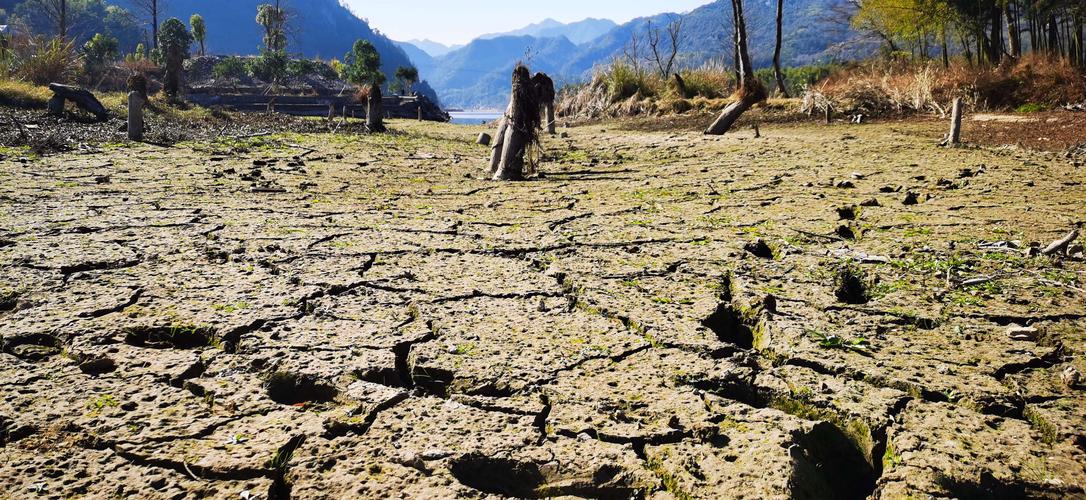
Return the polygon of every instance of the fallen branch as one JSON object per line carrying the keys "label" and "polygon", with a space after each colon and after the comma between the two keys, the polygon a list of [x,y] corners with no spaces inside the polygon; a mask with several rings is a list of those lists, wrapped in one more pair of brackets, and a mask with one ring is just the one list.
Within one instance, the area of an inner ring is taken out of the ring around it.
{"label": "fallen branch", "polygon": [[1066,249],[1068,245],[1078,238],[1079,232],[1076,228],[1064,237],[1053,242],[1040,252],[1044,255],[1051,255]]}

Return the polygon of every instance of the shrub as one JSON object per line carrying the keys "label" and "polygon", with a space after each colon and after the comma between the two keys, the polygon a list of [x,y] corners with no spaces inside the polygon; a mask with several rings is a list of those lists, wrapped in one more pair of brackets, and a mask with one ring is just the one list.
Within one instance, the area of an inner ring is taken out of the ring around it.
{"label": "shrub", "polygon": [[686,70],[680,73],[684,80],[689,98],[702,97],[710,99],[717,99],[727,97],[735,86],[734,78],[730,71],[720,67],[706,66],[698,69]]}
{"label": "shrub", "polygon": [[1027,103],[1020,106],[1016,109],[1016,112],[1021,113],[1033,113],[1046,111],[1050,108],[1042,104],[1034,103]]}
{"label": "shrub", "polygon": [[261,55],[250,60],[248,64],[248,69],[250,74],[259,79],[269,83],[278,81],[285,75],[288,61],[287,55],[282,51],[268,51],[264,50]]}
{"label": "shrub", "polygon": [[644,97],[657,96],[661,87],[659,79],[655,75],[633,66],[623,61],[616,59],[601,73],[607,86],[609,93],[610,101],[614,103],[625,101],[634,96],[639,94]]}
{"label": "shrub", "polygon": [[59,38],[47,39],[40,37],[35,39],[24,49],[25,53],[19,56],[16,62],[17,68],[16,74],[21,78],[39,85],[44,85],[54,82],[69,82],[79,73],[81,61],[74,48],[74,43]]}
{"label": "shrub", "polygon": [[98,80],[108,65],[112,63],[117,58],[118,50],[118,41],[113,37],[99,33],[85,43],[81,51],[84,60],[85,72],[89,79],[93,81]]}
{"label": "shrub", "polygon": [[321,62],[305,59],[297,59],[287,62],[285,71],[288,76],[295,77],[302,77],[308,75],[314,75],[329,79],[338,79],[338,73],[330,66]]}
{"label": "shrub", "polygon": [[235,79],[246,76],[248,72],[247,64],[243,58],[235,56],[223,58],[212,67],[212,74],[217,78]]}

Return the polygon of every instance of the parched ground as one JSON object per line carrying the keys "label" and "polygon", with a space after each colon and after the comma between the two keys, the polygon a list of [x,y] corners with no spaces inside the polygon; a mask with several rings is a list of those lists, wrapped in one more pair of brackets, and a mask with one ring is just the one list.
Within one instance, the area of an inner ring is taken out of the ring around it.
{"label": "parched ground", "polygon": [[744,131],[718,139],[690,133],[622,131],[599,125],[569,129],[567,138],[548,138],[539,180],[494,184],[482,172],[488,150],[472,143],[480,128],[393,121],[390,135],[279,135],[165,147],[115,144],[94,153],[0,159],[0,497],[280,498],[569,496],[627,498],[1083,497],[1086,484],[1086,393],[1075,375],[1086,370],[1086,266],[1080,257],[1037,256],[1031,245],[1047,245],[1086,220],[1082,162],[1058,154],[985,147],[935,148],[942,125],[901,123],[854,126],[763,126],[761,140]]}

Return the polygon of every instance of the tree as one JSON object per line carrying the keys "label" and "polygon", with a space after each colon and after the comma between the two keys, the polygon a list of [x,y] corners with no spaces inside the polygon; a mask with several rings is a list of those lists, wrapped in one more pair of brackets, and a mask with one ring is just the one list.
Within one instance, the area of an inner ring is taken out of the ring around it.
{"label": "tree", "polygon": [[418,82],[419,76],[418,70],[415,67],[399,66],[395,72],[395,76],[400,85],[400,87],[403,91],[406,94],[410,93],[411,86]]}
{"label": "tree", "polygon": [[739,117],[756,104],[763,101],[767,98],[766,90],[759,80],[755,77],[749,54],[748,38],[742,0],[731,0],[735,30],[735,44],[737,48],[740,78],[739,87],[737,91],[737,101],[726,107],[716,121],[704,133],[711,135],[721,135],[727,132],[732,127]]}
{"label": "tree", "polygon": [[206,56],[206,47],[205,47],[207,32],[206,24],[202,16],[198,14],[193,14],[189,21],[193,37],[200,47],[199,56]]}
{"label": "tree", "polygon": [[152,49],[159,48],[159,16],[165,9],[166,0],[132,0],[132,5],[139,11],[149,18],[152,29]]}
{"label": "tree", "polygon": [[385,75],[380,70],[380,55],[372,43],[367,40],[357,40],[349,53],[345,55],[344,60],[346,66],[344,75],[348,82],[358,85],[383,85],[386,79]]}
{"label": "tree", "polygon": [[660,29],[653,26],[651,20],[647,23],[646,32],[648,45],[661,78],[667,78],[671,73],[677,57],[683,43],[683,30],[684,20],[682,16],[676,16],[669,21],[662,34]]}
{"label": "tree", "polygon": [[66,38],[68,35],[69,21],[67,0],[29,0],[23,5],[31,11],[46,16],[57,37]]}
{"label": "tree", "polygon": [[788,98],[789,96],[781,68],[782,32],[783,10],[783,0],[778,0],[776,14],[776,34],[774,56],[773,60],[775,77],[779,93],[783,98]]}
{"label": "tree", "polygon": [[118,41],[114,37],[99,33],[86,42],[81,50],[87,75],[92,82],[98,80],[103,73],[107,65],[115,61],[118,55]]}
{"label": "tree", "polygon": [[274,4],[263,4],[258,7],[258,13],[255,21],[264,28],[264,35],[263,40],[266,50],[273,52],[285,51],[287,44],[286,26],[287,22],[287,15],[279,0]]}
{"label": "tree", "polygon": [[182,67],[185,59],[189,57],[189,51],[193,41],[192,35],[181,21],[176,18],[170,18],[162,26],[158,42],[159,47],[163,54],[166,64],[166,72],[164,78],[164,89],[168,96],[175,96],[180,92]]}

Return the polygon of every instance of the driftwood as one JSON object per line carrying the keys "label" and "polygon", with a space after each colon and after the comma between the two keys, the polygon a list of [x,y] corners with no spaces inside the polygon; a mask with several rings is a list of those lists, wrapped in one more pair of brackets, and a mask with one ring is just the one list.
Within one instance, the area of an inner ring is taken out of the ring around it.
{"label": "driftwood", "polygon": [[1051,255],[1059,252],[1067,248],[1073,241],[1077,239],[1079,235],[1079,231],[1077,229],[1072,231],[1064,237],[1051,243],[1040,252],[1044,255]]}
{"label": "driftwood", "polygon": [[83,88],[56,83],[52,83],[48,86],[54,94],[48,104],[48,109],[50,114],[58,115],[62,113],[65,101],[70,101],[76,104],[77,107],[94,115],[100,121],[106,121],[109,116],[108,111],[92,93]]}
{"label": "driftwood", "polygon": [[366,127],[369,132],[373,133],[384,132],[386,129],[383,123],[382,96],[380,86],[371,84],[369,88],[369,93],[367,101],[367,108]]}

